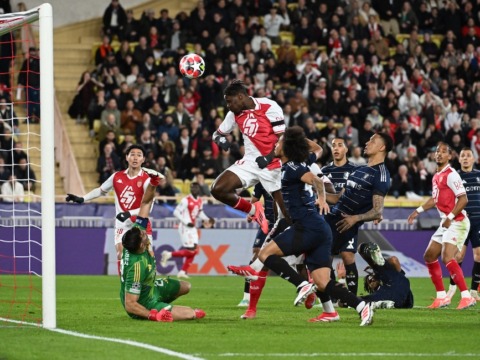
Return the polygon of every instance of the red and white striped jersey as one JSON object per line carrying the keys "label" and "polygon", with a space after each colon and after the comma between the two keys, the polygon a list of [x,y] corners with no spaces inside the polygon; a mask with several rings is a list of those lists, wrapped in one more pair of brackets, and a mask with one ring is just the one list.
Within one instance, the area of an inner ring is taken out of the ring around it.
{"label": "red and white striped jersey", "polygon": [[115,202],[116,214],[129,210],[132,215],[137,215],[140,207],[143,195],[147,186],[150,182],[150,177],[142,170],[134,177],[129,177],[127,170],[115,172],[100,186],[102,192],[107,193],[113,188],[115,195]]}
{"label": "red and white striped jersey", "polygon": [[209,220],[209,218],[203,211],[203,201],[201,197],[196,198],[190,194],[183,198],[177,206],[174,211],[174,216],[180,220],[181,224],[186,225],[190,223],[196,224],[197,216],[202,220]]}
{"label": "red and white striped jersey", "polygon": [[[218,128],[217,132],[224,135],[231,132],[237,124],[244,137],[245,153],[243,159],[255,163],[255,159],[259,156],[264,156],[272,152],[278,139],[277,134],[282,134],[285,130],[285,125],[283,111],[279,105],[274,101],[267,98],[255,98],[251,97],[255,104],[255,108],[250,110],[244,110],[241,114],[237,115],[230,111],[226,115],[224,120]],[[280,160],[276,158],[266,167],[269,169],[281,168]]]}
{"label": "red and white striped jersey", "polygon": [[[459,196],[466,194],[466,192],[461,178],[457,171],[448,165],[444,168],[435,174],[432,181],[432,197],[440,214],[441,218],[445,218],[454,208]],[[467,213],[463,210],[457,215],[454,220],[459,221],[463,220]]]}

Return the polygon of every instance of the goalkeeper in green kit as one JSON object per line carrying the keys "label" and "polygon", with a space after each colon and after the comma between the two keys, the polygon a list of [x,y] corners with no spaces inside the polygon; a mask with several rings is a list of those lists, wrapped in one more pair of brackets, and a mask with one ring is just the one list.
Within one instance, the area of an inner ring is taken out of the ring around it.
{"label": "goalkeeper in green kit", "polygon": [[150,183],[145,191],[137,218],[133,228],[127,231],[122,238],[123,252],[121,264],[121,280],[120,299],[126,311],[133,319],[147,319],[153,321],[169,322],[183,320],[201,319],[206,315],[202,309],[194,309],[184,306],[173,306],[169,303],[178,297],[187,294],[191,288],[188,282],[167,278],[156,278],[156,263],[149,239],[145,230],[148,222],[148,218],[154,197],[155,189],[164,178],[161,174],[153,170],[142,168],[151,178]]}

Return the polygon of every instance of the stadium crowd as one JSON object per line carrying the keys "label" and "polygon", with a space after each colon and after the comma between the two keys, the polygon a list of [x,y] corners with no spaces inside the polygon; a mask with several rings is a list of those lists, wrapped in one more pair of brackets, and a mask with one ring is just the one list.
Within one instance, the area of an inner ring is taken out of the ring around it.
{"label": "stadium crowd", "polygon": [[[252,96],[273,98],[283,109],[287,126],[298,125],[304,127],[307,137],[324,147],[321,166],[331,160],[330,143],[334,136],[345,137],[350,149],[350,161],[359,164],[365,163],[361,149],[374,132],[385,132],[391,136],[395,144],[386,161],[392,177],[391,195],[413,198],[431,193],[431,179],[435,171],[434,148],[440,140],[446,141],[454,151],[454,167],[458,168],[458,155],[464,146],[472,147],[477,163],[480,146],[480,84],[479,79],[480,43],[480,4],[475,1],[453,1],[329,0],[320,2],[301,0],[296,2],[260,0],[218,0],[202,1],[188,14],[182,11],[173,18],[167,9],[162,9],[157,18],[153,10],[147,10],[137,20],[131,10],[125,11],[118,0],[112,0],[103,15],[103,38],[95,53],[95,70],[82,73],[69,114],[79,122],[88,122],[91,135],[99,140],[99,183],[121,168],[125,149],[132,143],[142,144],[148,151],[147,165],[164,173],[169,181],[158,191],[163,195],[175,195],[173,179],[214,178],[243,155],[241,133],[230,135],[233,146],[229,151],[222,151],[212,140],[212,134],[224,118],[223,88],[233,79],[243,79]],[[181,57],[188,52],[199,53],[206,61],[206,72],[201,78],[190,80],[181,76],[177,65]],[[94,127],[95,120],[100,120],[100,127]]]}

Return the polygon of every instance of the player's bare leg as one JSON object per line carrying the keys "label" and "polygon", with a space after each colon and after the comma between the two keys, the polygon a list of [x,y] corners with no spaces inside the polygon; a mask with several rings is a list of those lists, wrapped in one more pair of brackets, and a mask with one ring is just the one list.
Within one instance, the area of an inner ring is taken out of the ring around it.
{"label": "player's bare leg", "polygon": [[240,197],[236,193],[236,189],[242,188],[243,184],[236,174],[226,169],[222,174],[219,175],[212,185],[211,190],[212,196],[223,203],[248,214],[261,226],[262,230],[265,234],[268,233],[268,221],[266,220],[262,204],[259,202],[252,204],[248,201]]}

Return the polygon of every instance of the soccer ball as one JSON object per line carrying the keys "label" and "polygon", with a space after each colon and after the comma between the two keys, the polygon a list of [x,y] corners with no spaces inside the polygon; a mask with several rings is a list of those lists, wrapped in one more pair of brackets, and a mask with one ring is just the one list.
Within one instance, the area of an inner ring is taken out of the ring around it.
{"label": "soccer ball", "polygon": [[190,79],[195,78],[202,76],[205,70],[205,64],[204,60],[201,56],[191,53],[193,54],[188,54],[184,56],[180,61],[179,65],[179,69],[182,75]]}

